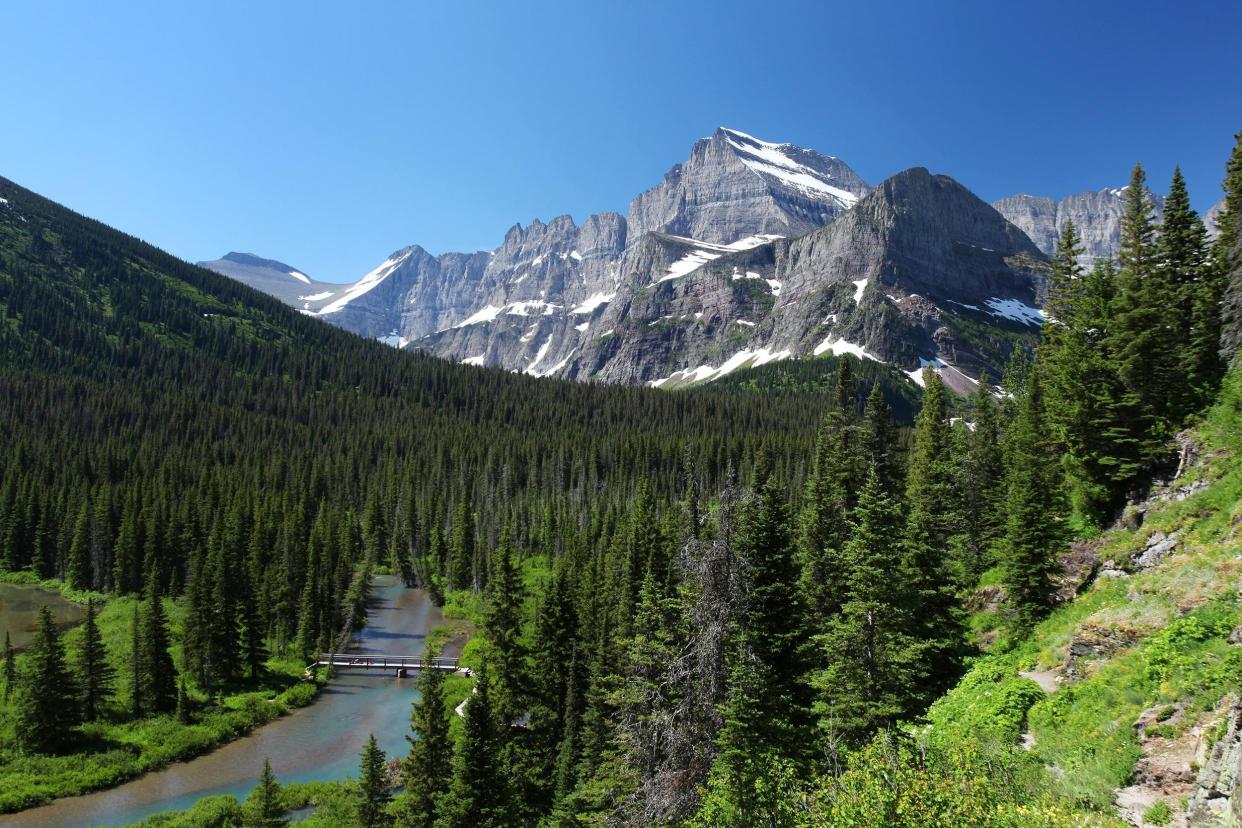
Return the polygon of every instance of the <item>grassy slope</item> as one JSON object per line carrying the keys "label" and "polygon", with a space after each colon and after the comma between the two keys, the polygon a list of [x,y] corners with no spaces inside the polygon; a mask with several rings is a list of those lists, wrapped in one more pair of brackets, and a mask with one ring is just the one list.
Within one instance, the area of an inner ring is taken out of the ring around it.
{"label": "grassy slope", "polygon": [[[1228,636],[1242,621],[1239,585],[1242,581],[1239,528],[1242,523],[1242,372],[1235,371],[1216,407],[1198,432],[1208,458],[1181,483],[1203,477],[1212,485],[1183,501],[1167,501],[1153,507],[1141,529],[1108,531],[1101,539],[1099,558],[1125,566],[1155,531],[1183,530],[1183,544],[1158,567],[1123,577],[1102,577],[1039,625],[1029,637],[1013,646],[1003,642],[977,662],[961,683],[931,708],[929,737],[945,743],[991,742],[1010,752],[1023,750],[1015,745],[1025,728],[1035,740],[1028,758],[1046,769],[1046,785],[1063,800],[1084,811],[1110,812],[1114,790],[1128,785],[1142,750],[1134,723],[1142,710],[1172,703],[1185,710],[1167,729],[1170,737],[1196,722],[1206,721],[1225,693],[1242,685],[1242,648],[1227,644]],[[1121,642],[1116,650],[1081,665],[1082,678],[1045,694],[1034,681],[1018,673],[1035,670],[1061,672],[1074,638]]]}

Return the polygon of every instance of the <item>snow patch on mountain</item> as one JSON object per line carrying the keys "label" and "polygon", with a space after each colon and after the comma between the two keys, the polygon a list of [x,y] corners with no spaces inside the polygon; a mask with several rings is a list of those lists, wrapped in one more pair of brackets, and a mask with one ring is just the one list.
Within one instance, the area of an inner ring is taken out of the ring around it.
{"label": "snow patch on mountain", "polygon": [[460,328],[476,324],[487,323],[494,321],[504,309],[500,306],[488,305],[478,311],[452,327],[455,328]]}
{"label": "snow patch on mountain", "polygon": [[774,178],[786,185],[812,196],[828,194],[848,208],[853,206],[858,200],[858,196],[851,192],[831,184],[825,179],[831,177],[791,158],[789,152],[798,149],[789,143],[782,144],[767,142],[736,130],[724,128],[730,146],[739,153],[740,160],[754,172]]}
{"label": "snow patch on mountain", "polygon": [[862,359],[867,359],[881,363],[885,361],[866,351],[864,347],[846,340],[829,335],[813,349],[813,355],[818,356],[829,352],[836,357],[848,353]]}
{"label": "snow patch on mountain", "polygon": [[376,268],[364,276],[339,298],[319,310],[319,315],[327,315],[343,309],[346,305],[367,293],[381,283],[409,257],[410,253],[406,252],[387,259]]}
{"label": "snow patch on mountain", "polygon": [[1001,299],[996,297],[985,300],[985,304],[992,308],[992,315],[1004,318],[1028,325],[1042,325],[1044,321],[1044,314],[1042,310],[1030,306],[1016,299]]}
{"label": "snow patch on mountain", "polygon": [[616,292],[607,294],[600,292],[592,295],[570,311],[571,314],[591,314],[599,307],[612,301],[616,297]]}
{"label": "snow patch on mountain", "polygon": [[710,365],[705,365],[690,369],[675,372],[668,377],[648,382],[651,387],[659,388],[667,386],[674,387],[716,380],[742,367],[758,367],[771,362],[791,358],[792,352],[788,350],[775,351],[765,347],[752,350],[746,349],[739,351],[717,368]]}
{"label": "snow patch on mountain", "polygon": [[864,279],[858,280],[852,282],[855,286],[853,298],[856,305],[860,303],[864,292],[869,280],[865,277]]}

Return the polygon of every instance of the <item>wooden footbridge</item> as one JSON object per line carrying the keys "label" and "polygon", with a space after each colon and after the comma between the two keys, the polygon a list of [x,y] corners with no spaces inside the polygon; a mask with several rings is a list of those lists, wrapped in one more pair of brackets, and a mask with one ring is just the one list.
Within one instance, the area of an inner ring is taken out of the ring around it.
{"label": "wooden footbridge", "polygon": [[320,653],[315,661],[307,670],[324,666],[341,669],[390,670],[398,677],[405,677],[409,672],[425,669],[430,669],[454,672],[465,668],[459,668],[457,659],[442,657],[427,659],[419,657],[348,653]]}

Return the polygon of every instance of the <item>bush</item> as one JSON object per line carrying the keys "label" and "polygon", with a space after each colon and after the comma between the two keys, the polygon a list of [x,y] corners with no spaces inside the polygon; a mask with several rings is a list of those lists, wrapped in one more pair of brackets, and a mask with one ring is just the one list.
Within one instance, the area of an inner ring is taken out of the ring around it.
{"label": "bush", "polygon": [[1143,816],[1143,822],[1148,825],[1159,826],[1164,826],[1171,823],[1173,814],[1171,807],[1164,801],[1159,801],[1148,807]]}

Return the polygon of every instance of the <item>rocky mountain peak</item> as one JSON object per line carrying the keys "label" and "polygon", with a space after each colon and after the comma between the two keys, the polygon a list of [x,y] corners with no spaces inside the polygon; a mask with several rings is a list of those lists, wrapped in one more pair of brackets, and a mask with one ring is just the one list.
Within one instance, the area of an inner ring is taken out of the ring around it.
{"label": "rocky mountain peak", "polygon": [[631,244],[648,232],[664,232],[716,244],[728,244],[744,237],[765,234],[795,236],[824,225],[851,206],[867,191],[867,185],[841,160],[790,144],[765,141],[735,129],[720,127],[713,135],[695,142],[688,160],[671,168],[659,185],[639,195],[630,205],[628,220]]}

